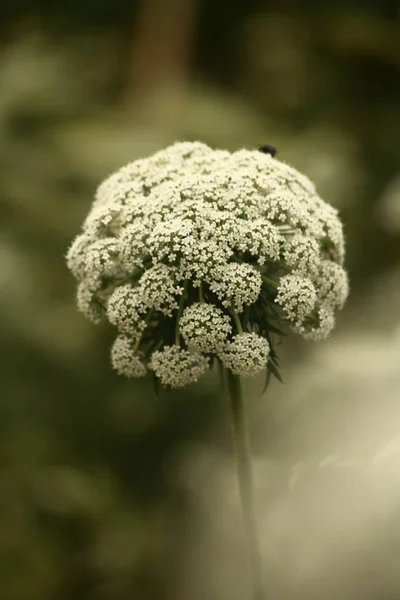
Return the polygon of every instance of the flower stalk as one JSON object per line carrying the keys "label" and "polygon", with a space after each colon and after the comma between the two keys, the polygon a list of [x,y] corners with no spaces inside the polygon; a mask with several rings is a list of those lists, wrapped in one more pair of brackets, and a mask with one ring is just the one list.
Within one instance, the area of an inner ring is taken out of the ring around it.
{"label": "flower stalk", "polygon": [[253,595],[253,600],[265,600],[260,549],[255,505],[254,490],[250,448],[247,424],[242,392],[240,376],[233,374],[230,369],[226,369],[227,388],[231,409],[233,429],[233,436],[236,454],[237,472],[243,520],[247,544],[248,557]]}
{"label": "flower stalk", "polygon": [[200,282],[199,287],[199,299],[200,303],[204,303],[205,301],[204,295],[203,284],[204,283]]}
{"label": "flower stalk", "polygon": [[262,279],[262,281],[268,285],[269,286],[276,290],[277,288],[278,290],[278,286],[277,282],[263,275],[261,275]]}
{"label": "flower stalk", "polygon": [[242,334],[243,332],[242,324],[238,315],[235,311],[231,311],[232,316],[237,330],[238,334]]}

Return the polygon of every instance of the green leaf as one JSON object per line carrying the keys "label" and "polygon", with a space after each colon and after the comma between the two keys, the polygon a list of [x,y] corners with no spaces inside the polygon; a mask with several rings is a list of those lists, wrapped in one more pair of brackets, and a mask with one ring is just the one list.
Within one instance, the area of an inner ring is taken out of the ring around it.
{"label": "green leaf", "polygon": [[269,323],[268,324],[267,326],[269,331],[276,334],[280,336],[287,336],[287,334],[285,333],[280,329]]}
{"label": "green leaf", "polygon": [[266,391],[268,386],[270,382],[271,376],[271,372],[267,367],[266,373],[265,382],[262,390],[260,395],[263,396]]}
{"label": "green leaf", "polygon": [[268,365],[267,366],[267,370],[271,372],[281,383],[284,383],[284,381],[281,376],[278,369],[272,361],[269,361]]}

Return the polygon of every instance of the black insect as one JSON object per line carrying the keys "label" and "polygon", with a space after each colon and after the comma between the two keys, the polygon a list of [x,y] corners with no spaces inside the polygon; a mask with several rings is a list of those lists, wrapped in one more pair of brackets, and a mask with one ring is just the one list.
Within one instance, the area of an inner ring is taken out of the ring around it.
{"label": "black insect", "polygon": [[265,154],[269,154],[274,157],[276,155],[277,151],[277,150],[274,146],[266,144],[259,147],[259,151],[265,153]]}

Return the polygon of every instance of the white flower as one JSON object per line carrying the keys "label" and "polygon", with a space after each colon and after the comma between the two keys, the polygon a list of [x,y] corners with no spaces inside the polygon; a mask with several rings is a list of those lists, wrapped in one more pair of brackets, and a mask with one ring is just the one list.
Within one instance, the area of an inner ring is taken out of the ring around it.
{"label": "white flower", "polygon": [[84,268],[85,280],[93,286],[100,278],[118,276],[121,270],[121,268],[118,262],[119,246],[118,241],[114,238],[100,238],[94,242],[87,248],[86,252]]}
{"label": "white flower", "polygon": [[300,231],[305,231],[309,230],[310,232],[321,231],[321,227],[318,221],[314,219],[310,211],[310,203],[308,199],[293,190],[290,182],[283,184],[283,180],[272,181],[268,179],[260,181],[261,185],[266,188],[266,193],[262,200],[262,207],[261,216],[278,225],[286,224],[298,229]]}
{"label": "white flower", "polygon": [[223,350],[218,354],[224,366],[232,371],[234,374],[244,376],[253,376],[263,371],[267,366],[270,349],[268,341],[261,336],[255,333],[242,333],[235,336],[232,341],[227,343]]}
{"label": "white flower", "polygon": [[262,282],[261,274],[252,266],[246,263],[229,263],[214,271],[213,277],[209,282],[211,291],[215,293],[225,307],[229,307],[238,312],[242,312],[245,305],[250,305],[256,302],[261,290]]}
{"label": "white flower", "polygon": [[209,279],[218,271],[224,269],[226,257],[225,249],[214,240],[208,240],[200,239],[187,248],[186,253],[180,262],[179,271],[183,279],[192,279],[193,286],[199,286],[201,282]]}
{"label": "white flower", "polygon": [[137,222],[141,222],[144,224],[149,225],[148,212],[148,204],[147,197],[143,194],[128,202],[124,204],[120,209],[120,214],[119,218],[120,224],[120,232],[122,232],[124,228],[133,223]]}
{"label": "white flower", "polygon": [[148,244],[152,258],[156,261],[160,262],[166,260],[172,264],[181,259],[196,242],[194,226],[192,222],[186,219],[176,218],[171,218],[170,220],[161,222],[155,226],[148,239]]}
{"label": "white flower", "polygon": [[138,355],[135,341],[131,338],[121,335],[116,338],[111,350],[111,360],[113,368],[121,375],[131,378],[138,378],[144,376],[147,371],[146,367],[142,361],[141,357]]}
{"label": "white flower", "polygon": [[300,275],[290,274],[280,278],[278,286],[278,291],[275,302],[281,306],[286,317],[290,321],[297,324],[302,323],[306,317],[310,315],[314,309],[317,301],[317,296],[315,288],[311,280]]}
{"label": "white flower", "polygon": [[347,274],[343,268],[338,264],[328,260],[323,260],[320,266],[318,276],[315,280],[315,285],[319,300],[333,308],[343,308],[349,292],[349,287]]}
{"label": "white flower", "polygon": [[69,248],[66,255],[67,266],[77,280],[85,278],[85,266],[87,258],[88,249],[93,242],[93,238],[86,234],[81,234],[76,236]]}
{"label": "white flower", "polygon": [[[108,177],[99,187],[92,207],[83,225],[82,232],[73,242],[67,254],[67,265],[79,282],[78,307],[87,317],[98,323],[106,308],[106,317],[123,334],[131,336],[145,365],[152,360],[152,349],[178,338],[208,354],[219,352],[222,343],[229,345],[231,318],[244,311],[248,331],[267,331],[269,326],[281,329],[280,319],[289,321],[290,327],[305,337],[315,339],[324,337],[334,324],[335,311],[342,308],[348,293],[347,275],[343,269],[344,253],[343,229],[337,211],[319,197],[311,181],[292,167],[259,150],[214,150],[199,142],[180,142],[126,165]],[[174,357],[172,381],[181,373],[182,380],[192,380],[195,367],[204,368],[206,358],[175,347],[156,353],[155,365],[163,365],[164,356]],[[161,369],[159,377],[165,383],[169,376]],[[258,340],[257,336],[239,340]],[[204,302],[197,304],[201,295]]]}
{"label": "white flower", "polygon": [[171,146],[158,152],[153,156],[154,160],[163,163],[167,161],[176,161],[181,162],[188,159],[195,159],[204,157],[210,154],[210,148],[204,143],[197,141],[192,142],[186,141],[181,142],[177,142]]}
{"label": "white flower", "polygon": [[119,255],[121,263],[128,273],[132,273],[138,268],[143,267],[143,261],[148,255],[148,250],[146,242],[150,232],[148,226],[147,228],[142,219],[137,219],[136,221],[122,229],[119,238]]}
{"label": "white flower", "polygon": [[300,232],[296,232],[295,234],[288,238],[284,246],[283,257],[288,266],[297,272],[309,276],[317,273],[321,262],[320,253],[320,248],[317,240],[309,235],[306,235]]}
{"label": "white flower", "polygon": [[129,174],[123,168],[108,177],[101,183],[96,191],[93,207],[91,212],[93,212],[100,208],[107,206],[121,206],[125,203],[128,196],[134,196],[127,191],[128,190],[134,188],[139,194],[142,190],[142,187],[140,183],[133,181]]}
{"label": "white flower", "polygon": [[110,206],[104,205],[92,210],[87,217],[83,225],[83,229],[85,233],[94,239],[104,237],[113,237],[119,228],[119,223],[118,221],[121,210],[119,206],[112,204]]}
{"label": "white flower", "polygon": [[216,352],[224,346],[228,336],[232,330],[229,317],[221,310],[212,304],[202,303],[195,303],[185,309],[179,322],[179,327],[180,333],[189,347],[202,352],[209,353]]}
{"label": "white flower", "polygon": [[111,295],[108,301],[107,312],[107,316],[110,322],[122,333],[128,334],[136,338],[140,337],[146,327],[146,323],[142,317],[146,311],[146,307],[141,294],[139,290],[128,283],[117,287]]}
{"label": "white flower", "polygon": [[265,218],[260,218],[252,221],[241,220],[240,227],[240,235],[237,243],[237,247],[240,251],[249,253],[257,258],[257,262],[262,265],[267,261],[273,262],[279,260],[280,250],[280,246],[283,241],[278,228]]}
{"label": "white flower", "polygon": [[173,346],[166,346],[160,351],[154,352],[151,359],[151,367],[163,385],[175,388],[184,387],[197,381],[209,368],[209,361],[205,356],[199,353],[193,353],[187,350],[182,349],[175,345]]}
{"label": "white flower", "polygon": [[177,298],[182,294],[183,287],[178,284],[180,277],[176,268],[160,263],[148,269],[142,276],[139,282],[139,287],[142,299],[148,308],[152,308],[161,312],[168,316],[172,315],[172,311],[178,308]]}
{"label": "white flower", "polygon": [[86,282],[79,282],[77,289],[77,306],[79,311],[89,320],[96,324],[100,323],[104,319],[105,313],[105,309],[104,305],[100,300],[98,296],[99,289],[95,287],[93,288],[89,286]]}
{"label": "white flower", "polygon": [[328,305],[321,305],[317,311],[316,319],[307,321],[301,324],[297,324],[292,327],[293,331],[302,335],[306,340],[313,341],[321,341],[327,338],[334,327],[335,323],[334,313],[332,307]]}
{"label": "white flower", "polygon": [[323,228],[324,235],[321,236],[321,242],[326,248],[326,253],[329,258],[341,265],[343,265],[345,252],[345,246],[343,232],[343,225],[339,219],[337,210],[333,207],[323,202],[319,199],[318,211],[315,213],[319,221]]}

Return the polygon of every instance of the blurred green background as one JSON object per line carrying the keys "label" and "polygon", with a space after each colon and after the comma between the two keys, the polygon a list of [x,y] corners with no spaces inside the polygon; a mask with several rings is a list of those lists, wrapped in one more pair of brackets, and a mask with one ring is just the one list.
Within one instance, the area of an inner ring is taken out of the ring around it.
{"label": "blurred green background", "polygon": [[20,0],[2,3],[0,31],[0,325],[1,329],[0,430],[0,600],[243,600],[246,596],[246,577],[230,440],[227,408],[213,377],[185,392],[164,394],[157,400],[149,383],[126,381],[112,373],[108,357],[113,331],[87,323],[75,308],[75,283],[64,265],[64,254],[90,206],[96,185],[117,167],[177,140],[198,140],[229,150],[269,143],[278,147],[278,155],[315,179],[322,197],[340,209],[346,230],[351,296],[331,340],[318,346],[287,338],[282,348],[283,387],[275,381],[261,398],[262,381],[246,383],[255,464],[262,544],[270,599],[397,600],[400,596],[400,248],[400,3],[396,0],[269,1],[265,0],[74,0]]}

